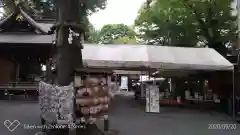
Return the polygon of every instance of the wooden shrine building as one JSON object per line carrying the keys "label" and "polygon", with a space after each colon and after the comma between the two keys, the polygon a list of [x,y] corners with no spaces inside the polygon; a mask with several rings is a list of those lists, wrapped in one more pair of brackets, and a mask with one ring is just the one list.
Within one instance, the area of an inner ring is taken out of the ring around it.
{"label": "wooden shrine building", "polygon": [[52,47],[52,36],[48,34],[48,31],[53,24],[53,22],[49,22],[39,21],[35,20],[32,16],[27,14],[21,7],[17,6],[15,11],[4,19],[0,21],[0,85],[6,84],[10,82],[33,82],[36,77],[42,76],[41,66],[42,64],[46,65],[46,62],[49,58],[51,53]]}

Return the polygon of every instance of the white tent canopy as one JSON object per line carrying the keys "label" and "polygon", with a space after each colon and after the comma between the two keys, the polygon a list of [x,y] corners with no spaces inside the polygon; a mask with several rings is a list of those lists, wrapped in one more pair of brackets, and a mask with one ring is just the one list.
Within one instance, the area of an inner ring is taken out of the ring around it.
{"label": "white tent canopy", "polygon": [[86,65],[86,66],[93,67],[103,67],[118,68],[122,68],[141,67],[147,67],[149,66],[148,57],[145,46],[135,45],[84,45],[83,54],[83,59]]}
{"label": "white tent canopy", "polygon": [[146,45],[101,45],[95,44],[97,45],[86,44],[88,45],[84,45],[83,54],[83,58],[85,66],[93,67],[112,68],[124,68],[126,69],[131,68],[144,67],[156,69],[173,70],[181,69],[184,70],[232,70],[234,65],[227,60],[216,51],[210,48],[195,48],[173,47],[160,46]]}
{"label": "white tent canopy", "polygon": [[131,71],[121,70],[113,70],[114,74],[121,75],[140,75],[145,74],[141,71],[133,71],[129,70]]}

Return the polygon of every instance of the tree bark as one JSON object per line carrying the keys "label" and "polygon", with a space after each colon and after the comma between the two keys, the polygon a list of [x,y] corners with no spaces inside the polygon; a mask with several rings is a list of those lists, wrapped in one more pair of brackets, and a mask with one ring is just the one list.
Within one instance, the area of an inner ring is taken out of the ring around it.
{"label": "tree bark", "polygon": [[[57,50],[58,55],[57,72],[57,79],[58,85],[63,86],[69,85],[73,80],[74,78],[74,69],[80,67],[82,67],[82,56],[80,47],[77,45],[78,43],[73,41],[70,45],[68,41],[69,33],[69,28],[67,27],[61,27],[63,28],[58,28],[57,33],[59,37],[61,34],[61,38],[58,38],[57,44],[60,46]],[[65,23],[79,23],[79,17],[80,19],[79,12],[79,0],[58,0],[57,4],[58,12],[58,22],[62,24]],[[72,39],[75,40],[77,39]]]}

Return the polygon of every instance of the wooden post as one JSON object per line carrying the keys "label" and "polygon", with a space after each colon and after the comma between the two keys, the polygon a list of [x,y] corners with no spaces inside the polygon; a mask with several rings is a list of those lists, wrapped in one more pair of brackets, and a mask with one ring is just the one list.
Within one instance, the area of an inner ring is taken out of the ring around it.
{"label": "wooden post", "polygon": [[109,120],[107,115],[105,115],[104,118],[104,131],[107,132],[109,131]]}
{"label": "wooden post", "polygon": [[143,73],[141,71],[140,82],[141,93],[140,98],[141,99],[140,102],[143,98],[144,92],[142,79]]}
{"label": "wooden post", "polygon": [[236,79],[237,75],[236,77],[237,69],[237,65],[234,65],[233,74],[233,89],[232,93],[233,91],[232,96],[232,117],[235,122],[236,120]]}
{"label": "wooden post", "polygon": [[234,121],[236,121],[236,103],[235,105],[236,101],[236,65],[234,65],[233,74],[233,86],[232,101],[232,116]]}

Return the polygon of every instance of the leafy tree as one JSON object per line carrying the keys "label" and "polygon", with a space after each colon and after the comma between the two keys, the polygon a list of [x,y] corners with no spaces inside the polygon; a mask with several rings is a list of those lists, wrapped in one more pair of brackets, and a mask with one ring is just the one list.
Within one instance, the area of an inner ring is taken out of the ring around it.
{"label": "leafy tree", "polygon": [[135,39],[136,34],[133,29],[132,30],[129,26],[122,24],[108,24],[104,26],[103,26],[99,33],[100,37],[100,42],[105,44],[109,44],[113,43],[114,40],[116,40],[120,38],[127,37],[131,39]]}
{"label": "leafy tree", "polygon": [[87,42],[90,43],[95,43],[116,44],[137,44],[137,42],[135,37],[136,35],[132,28],[123,24],[108,24],[104,26],[103,27],[100,31],[96,30],[92,24],[89,24],[89,30],[87,33]]}
{"label": "leafy tree", "polygon": [[94,43],[98,44],[100,41],[100,36],[99,31],[95,29],[93,25],[90,23],[89,22],[88,30],[86,34],[86,38],[87,36],[86,41],[89,43]]}
{"label": "leafy tree", "polygon": [[126,37],[122,37],[120,38],[119,38],[115,40],[112,41],[113,44],[138,44],[138,43],[135,38]]}
{"label": "leafy tree", "polygon": [[[196,27],[194,25],[191,17],[188,13],[183,6],[181,8],[181,4],[175,2],[173,6],[169,4],[173,4],[173,1],[171,2],[163,0],[157,0],[155,1],[147,1],[142,7],[139,12],[139,15],[136,20],[136,25],[139,29],[140,33],[140,37],[146,40],[147,43],[152,44],[156,44],[172,46],[195,46],[195,45],[197,41],[195,31],[196,31]],[[155,2],[154,5],[150,3]]]}
{"label": "leafy tree", "polygon": [[235,23],[236,17],[231,15],[232,10],[231,5],[231,0],[226,0],[222,1],[216,0],[148,0],[142,7],[139,11],[139,15],[136,19],[136,25],[139,29],[140,37],[144,39],[147,43],[154,43],[162,45],[185,46],[195,46],[200,43],[208,46],[217,50],[220,54],[226,55],[227,50],[226,43],[231,43],[236,37],[236,25]]}

